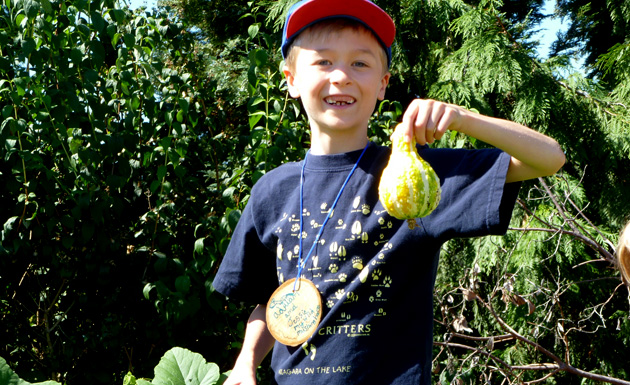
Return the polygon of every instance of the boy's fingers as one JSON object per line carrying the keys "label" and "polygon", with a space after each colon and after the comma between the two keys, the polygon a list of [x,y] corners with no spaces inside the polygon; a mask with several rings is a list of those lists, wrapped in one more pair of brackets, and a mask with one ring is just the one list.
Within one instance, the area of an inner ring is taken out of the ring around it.
{"label": "boy's fingers", "polygon": [[397,129],[402,130],[405,141],[410,142],[415,135],[415,124],[417,116],[418,111],[417,102],[417,98],[409,105],[404,114],[402,121]]}
{"label": "boy's fingers", "polygon": [[432,143],[440,136],[440,131],[442,124],[445,108],[445,104],[438,102],[433,102],[428,104],[428,112],[430,113],[428,121],[426,123],[426,140],[428,143]]}
{"label": "boy's fingers", "polygon": [[411,141],[411,137],[415,137],[417,144],[422,145],[433,142],[434,132],[437,128],[437,122],[435,117],[433,108],[435,101],[431,100],[415,99],[409,105],[403,116],[403,122],[405,130],[406,140]]}
{"label": "boy's fingers", "polygon": [[411,142],[413,135],[413,130],[412,125],[410,120],[404,117],[403,116],[403,120],[395,127],[395,132],[396,130],[397,134],[400,132],[406,142]]}

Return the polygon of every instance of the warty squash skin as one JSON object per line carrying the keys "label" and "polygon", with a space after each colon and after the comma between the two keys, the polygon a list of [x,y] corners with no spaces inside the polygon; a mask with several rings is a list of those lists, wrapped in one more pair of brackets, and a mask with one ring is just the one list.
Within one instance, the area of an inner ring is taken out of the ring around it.
{"label": "warty squash skin", "polygon": [[431,166],[420,157],[416,149],[416,141],[406,142],[401,131],[397,127],[391,137],[392,143],[392,152],[388,163],[382,174],[379,185],[379,199],[389,214],[395,218],[408,220],[409,228],[414,228],[416,224],[415,219],[429,215],[439,204],[441,196],[441,190],[439,178]]}

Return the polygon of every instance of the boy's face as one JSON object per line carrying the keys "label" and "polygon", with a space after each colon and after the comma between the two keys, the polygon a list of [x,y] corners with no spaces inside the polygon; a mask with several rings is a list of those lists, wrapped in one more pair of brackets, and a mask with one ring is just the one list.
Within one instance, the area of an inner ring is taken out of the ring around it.
{"label": "boy's face", "polygon": [[309,120],[313,134],[322,133],[334,138],[340,138],[350,130],[365,137],[369,119],[373,112],[377,101],[383,99],[390,76],[383,59],[384,54],[381,46],[368,30],[345,28],[331,33],[319,33],[311,34],[307,29],[292,49],[297,50],[294,63],[289,67],[285,67],[284,71],[291,96],[295,98],[301,98]]}

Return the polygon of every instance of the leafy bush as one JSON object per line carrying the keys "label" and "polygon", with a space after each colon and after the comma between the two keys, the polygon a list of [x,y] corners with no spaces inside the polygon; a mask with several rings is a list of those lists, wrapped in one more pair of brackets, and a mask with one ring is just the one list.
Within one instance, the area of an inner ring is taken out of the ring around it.
{"label": "leafy bush", "polygon": [[242,325],[237,307],[224,310],[224,299],[212,293],[211,276],[246,197],[245,181],[249,179],[248,166],[241,166],[240,152],[244,145],[238,126],[228,127],[213,95],[213,80],[197,76],[195,45],[186,25],[165,12],[141,14],[118,8],[112,0],[90,1],[6,0],[0,14],[0,110],[2,114],[0,164],[2,206],[0,210],[2,229],[0,248],[0,314],[2,351],[29,380],[48,378],[70,383],[113,383],[122,368],[152,369],[161,352],[177,344],[212,346],[212,355],[224,361],[230,353],[223,348],[237,342]]}
{"label": "leafy bush", "polygon": [[[126,374],[123,380],[123,385],[167,385],[213,385],[223,383],[227,377],[225,374],[221,375],[217,365],[213,363],[209,363],[199,354],[183,348],[175,347],[166,352],[158,364],[154,369],[154,377],[152,380],[144,379],[138,379],[130,372]],[[0,357],[0,385],[31,385],[31,383],[23,380],[9,367],[4,359]],[[60,385],[57,381],[45,381],[32,384],[33,385]]]}

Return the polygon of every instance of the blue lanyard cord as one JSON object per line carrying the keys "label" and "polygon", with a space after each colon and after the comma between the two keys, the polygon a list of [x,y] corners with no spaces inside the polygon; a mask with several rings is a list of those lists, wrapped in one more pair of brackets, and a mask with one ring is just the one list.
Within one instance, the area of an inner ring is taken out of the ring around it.
{"label": "blue lanyard cord", "polygon": [[300,187],[300,222],[299,245],[299,253],[297,279],[294,284],[293,291],[295,291],[297,283],[302,275],[302,271],[320,239],[324,228],[332,214],[342,193],[367,149],[370,142],[368,142],[341,187],[317,235],[314,240],[312,245],[304,261],[302,263],[303,217],[303,198],[305,166],[309,151],[307,151],[301,170]]}

